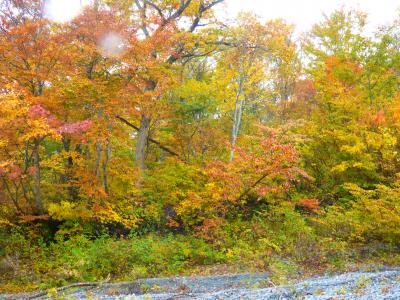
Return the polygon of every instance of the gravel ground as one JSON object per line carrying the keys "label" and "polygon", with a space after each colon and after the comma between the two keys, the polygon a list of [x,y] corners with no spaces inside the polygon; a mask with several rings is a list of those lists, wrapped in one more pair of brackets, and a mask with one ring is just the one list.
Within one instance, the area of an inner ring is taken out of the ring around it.
{"label": "gravel ground", "polygon": [[[95,287],[77,287],[60,292],[58,296],[62,299],[96,299],[101,300],[110,299],[165,300],[169,299],[184,300],[194,299],[205,300],[215,300],[242,299],[246,300],[281,299],[299,299],[320,300],[359,299],[363,300],[400,299],[400,268],[375,272],[355,272],[332,276],[321,276],[283,286],[273,286],[266,273],[218,276],[204,277],[180,277],[164,279],[153,279],[139,280],[131,283],[113,284],[106,284]],[[0,295],[0,299],[50,299],[46,296],[35,294],[22,294],[18,295]]]}

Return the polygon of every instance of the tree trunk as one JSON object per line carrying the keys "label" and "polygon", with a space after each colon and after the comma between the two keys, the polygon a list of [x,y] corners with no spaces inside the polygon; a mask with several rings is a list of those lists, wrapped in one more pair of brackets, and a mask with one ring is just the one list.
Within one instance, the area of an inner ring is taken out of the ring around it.
{"label": "tree trunk", "polygon": [[[237,131],[237,127],[236,122],[237,122],[236,118],[237,114],[237,108],[235,107],[234,113],[234,117],[233,124],[231,132],[231,137],[230,154],[229,160],[230,162],[232,161],[234,156],[235,148],[237,137],[236,133]],[[237,103],[236,104],[237,106]]]}
{"label": "tree trunk", "polygon": [[105,159],[103,163],[103,184],[105,191],[108,195],[109,192],[108,179],[108,164],[110,157],[111,153],[111,149],[110,140],[107,140],[107,142],[105,152]]}
{"label": "tree trunk", "polygon": [[149,137],[150,123],[151,120],[146,115],[142,115],[141,118],[141,122],[139,130],[137,136],[136,152],[135,154],[137,166],[138,166],[140,170],[144,170],[145,168],[145,153],[147,142]]}
{"label": "tree trunk", "polygon": [[[72,185],[70,185],[70,181],[74,179],[72,175],[70,174],[73,167],[74,163],[72,156],[68,156],[65,166],[65,173],[61,178],[61,179],[64,184],[68,184],[68,192],[70,197],[72,201],[77,201],[79,196],[79,192],[77,187]],[[71,140],[66,138],[63,138],[62,143],[63,141],[64,151],[69,152],[70,150],[71,144]]]}
{"label": "tree trunk", "polygon": [[229,161],[232,161],[234,156],[235,148],[238,135],[241,123],[242,114],[243,108],[243,100],[242,100],[237,103],[236,105],[234,115],[235,115],[234,119],[234,123],[232,129],[231,138],[231,142],[230,157]]}
{"label": "tree trunk", "polygon": [[100,166],[102,159],[102,147],[103,149],[101,142],[98,142],[96,146],[96,153],[97,153],[96,157],[95,170],[95,176],[98,177],[100,176]]}
{"label": "tree trunk", "polygon": [[230,163],[233,159],[235,150],[235,147],[239,131],[241,123],[242,115],[243,110],[244,100],[241,96],[243,92],[243,88],[244,80],[242,74],[239,79],[238,85],[238,89],[236,95],[235,109],[234,110],[233,123],[231,135],[231,140],[230,157],[229,159]]}
{"label": "tree trunk", "polygon": [[34,140],[33,159],[33,164],[35,168],[34,180],[33,193],[34,191],[35,204],[36,214],[40,215],[43,214],[43,209],[42,205],[41,192],[40,182],[41,178],[40,169],[40,160],[39,151],[40,141],[37,139]]}
{"label": "tree trunk", "polygon": [[26,173],[29,168],[30,161],[29,152],[29,142],[27,142],[29,141],[25,142],[24,155],[24,173]]}

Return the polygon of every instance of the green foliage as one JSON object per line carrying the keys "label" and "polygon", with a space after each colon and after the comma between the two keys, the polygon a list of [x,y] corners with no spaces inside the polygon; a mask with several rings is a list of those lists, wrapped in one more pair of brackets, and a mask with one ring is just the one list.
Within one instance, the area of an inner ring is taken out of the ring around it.
{"label": "green foliage", "polygon": [[133,280],[137,278],[172,275],[173,274],[185,274],[196,266],[205,266],[223,262],[227,259],[223,252],[215,250],[212,246],[200,239],[184,236],[166,236],[162,237],[153,235],[145,237],[137,237],[133,236],[127,239],[116,240],[105,235],[92,241],[83,235],[78,235],[66,240],[61,238],[48,244],[35,241],[15,231],[8,239],[3,255],[8,261],[9,273],[2,273],[1,280],[1,285],[5,285],[9,281],[17,286],[28,283],[33,288],[46,288],[63,285],[69,282],[80,281],[100,281],[112,278],[114,280]]}

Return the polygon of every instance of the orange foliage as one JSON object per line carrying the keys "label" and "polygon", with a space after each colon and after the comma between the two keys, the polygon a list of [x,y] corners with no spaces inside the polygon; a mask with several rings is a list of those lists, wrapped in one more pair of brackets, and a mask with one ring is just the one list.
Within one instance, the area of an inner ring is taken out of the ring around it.
{"label": "orange foliage", "polygon": [[20,222],[23,223],[29,223],[37,221],[47,221],[51,218],[50,217],[49,215],[39,215],[41,216],[33,215],[24,215],[20,217]]}
{"label": "orange foliage", "polygon": [[253,189],[257,196],[261,198],[266,197],[271,194],[279,194],[287,190],[297,181],[302,177],[307,177],[307,174],[296,166],[299,158],[295,149],[290,143],[284,142],[277,132],[270,128],[260,126],[261,136],[250,136],[254,144],[253,148],[246,146],[236,148],[237,154],[232,162],[213,161],[207,168],[207,173],[217,184],[214,189],[214,193],[215,197],[232,202],[239,201],[244,192],[249,189]]}
{"label": "orange foliage", "polygon": [[297,206],[307,211],[313,212],[319,209],[320,207],[320,201],[319,199],[311,198],[305,198],[307,199],[302,199],[298,201]]}

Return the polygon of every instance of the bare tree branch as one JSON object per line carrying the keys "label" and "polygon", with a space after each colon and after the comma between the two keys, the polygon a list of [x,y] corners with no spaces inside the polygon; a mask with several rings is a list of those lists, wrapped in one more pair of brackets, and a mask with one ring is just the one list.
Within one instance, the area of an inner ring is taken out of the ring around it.
{"label": "bare tree branch", "polygon": [[237,198],[237,202],[241,200],[250,193],[251,189],[252,190],[266,178],[269,174],[270,173],[266,173],[253,184],[249,187]]}
{"label": "bare tree branch", "polygon": [[165,24],[167,21],[167,20],[164,15],[161,8],[156,5],[156,4],[151,1],[147,0],[145,0],[144,3],[150,6],[155,9]]}
{"label": "bare tree branch", "polygon": [[181,4],[179,8],[168,18],[167,22],[168,22],[177,18],[183,14],[183,13],[191,3],[193,1],[191,0],[186,0],[188,1],[182,0],[181,0]]}
{"label": "bare tree branch", "polygon": [[212,2],[208,5],[204,7],[204,11],[202,12],[204,12],[210,9],[214,6],[220,3],[224,2],[224,0],[216,0]]}
{"label": "bare tree branch", "polygon": [[261,51],[269,52],[272,50],[268,48],[260,45],[252,44],[246,44],[238,42],[236,42],[222,41],[224,40],[220,41],[207,42],[207,44],[212,45],[217,45],[230,47],[235,48],[254,49],[263,50]]}
{"label": "bare tree branch", "polygon": [[140,12],[141,24],[141,28],[146,37],[149,37],[150,35],[145,22],[146,18],[146,3],[142,4],[144,5],[142,6],[139,0],[135,0],[136,5]]}

